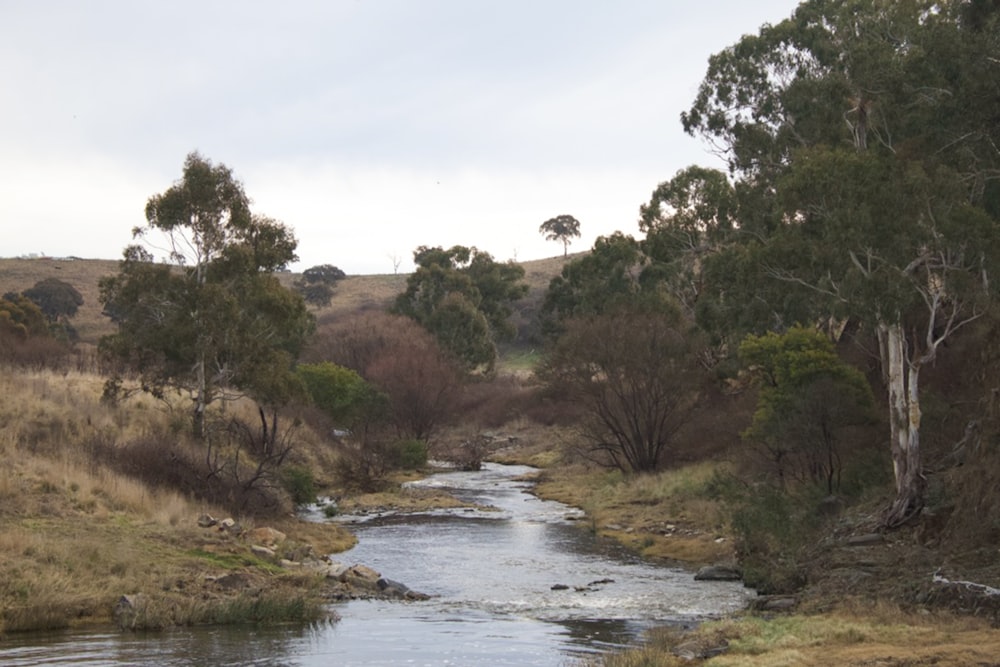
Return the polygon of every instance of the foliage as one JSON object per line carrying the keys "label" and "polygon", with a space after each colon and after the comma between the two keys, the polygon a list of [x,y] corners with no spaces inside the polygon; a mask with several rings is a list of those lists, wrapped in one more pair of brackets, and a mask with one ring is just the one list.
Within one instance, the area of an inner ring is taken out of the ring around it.
{"label": "foliage", "polygon": [[400,468],[408,470],[418,469],[426,465],[428,458],[428,452],[427,445],[424,441],[418,440],[402,440],[397,442],[396,446],[398,459],[397,463]]}
{"label": "foliage", "polygon": [[580,222],[573,216],[564,214],[549,219],[542,223],[539,228],[539,232],[543,234],[547,240],[557,240],[563,243],[564,247],[564,258],[568,253],[568,247],[573,238],[580,238]]}
{"label": "foliage", "polygon": [[630,236],[617,232],[609,237],[600,237],[596,240],[591,252],[564,265],[560,275],[551,280],[542,307],[543,329],[550,337],[558,335],[562,331],[563,323],[571,318],[602,314],[611,310],[623,302],[631,301],[640,291],[639,270],[645,261],[638,242]]}
{"label": "foliage", "polygon": [[307,467],[301,466],[286,466],[281,471],[281,482],[283,487],[289,494],[296,506],[306,505],[315,502],[317,497],[314,477],[311,470]]}
{"label": "foliage", "polygon": [[588,414],[582,426],[584,455],[627,472],[645,472],[655,470],[669,454],[673,438],[692,414],[699,393],[699,375],[693,350],[694,340],[676,309],[653,308],[643,309],[626,305],[607,313],[570,320],[564,333],[554,345],[540,373],[550,387],[585,407]]}
{"label": "foliage", "polygon": [[813,483],[831,494],[840,490],[844,466],[841,443],[842,434],[847,428],[871,422],[874,408],[870,386],[862,373],[843,362],[836,354],[831,341],[817,331],[804,328],[794,328],[781,335],[771,333],[761,336],[749,336],[740,346],[740,355],[761,389],[751,426],[743,433],[744,439],[761,447],[767,453],[782,490],[791,479]]}
{"label": "foliage", "polygon": [[350,429],[372,412],[382,410],[385,398],[355,371],[329,362],[321,362],[314,364],[302,364],[297,367],[296,372],[304,384],[314,404],[339,427]]}
{"label": "foliage", "polygon": [[49,335],[49,329],[44,314],[38,305],[24,295],[8,293],[0,301],[0,334],[4,339],[24,341],[31,337],[43,337]]}
{"label": "foliage", "polygon": [[197,437],[204,437],[205,409],[216,400],[247,393],[263,404],[278,406],[289,400],[300,391],[290,368],[313,324],[301,297],[283,287],[273,273],[295,259],[295,239],[286,227],[270,219],[250,214],[247,196],[228,168],[210,163],[194,152],[185,159],[183,179],[162,194],[151,197],[146,207],[147,227],[132,230],[137,239],[158,231],[163,234],[171,264],[153,264],[153,255],[139,244],[127,247],[118,274],[101,280],[101,302],[118,327],[117,333],[102,338],[101,349],[106,359],[115,362],[118,370],[107,387],[111,397],[122,387],[122,373],[127,369],[139,374],[143,390],[162,397],[168,388],[188,392],[193,399],[193,430]]}
{"label": "foliage", "polygon": [[514,330],[509,321],[513,303],[528,291],[523,281],[524,269],[512,262],[498,263],[487,253],[462,246],[448,248],[420,246],[413,254],[417,269],[408,277],[406,290],[398,296],[393,311],[413,319],[435,336],[443,347],[469,368],[483,367],[491,373],[497,357],[496,343],[514,336]]}
{"label": "foliage", "polygon": [[686,131],[706,137],[727,159],[737,201],[738,225],[717,225],[727,197],[715,190],[709,208],[696,213],[706,229],[726,230],[725,243],[703,259],[700,277],[701,322],[734,332],[781,330],[796,322],[851,319],[864,323],[878,338],[887,396],[897,495],[885,517],[886,525],[897,525],[922,509],[923,495],[920,450],[920,370],[935,361],[944,342],[982,314],[984,302],[994,298],[995,274],[1000,268],[1000,221],[996,109],[1000,94],[996,76],[1000,42],[996,37],[1000,14],[993,5],[909,0],[891,3],[808,1],[801,4],[789,19],[763,28],[713,56],[692,107],[681,116]]}
{"label": "foliage", "polygon": [[36,303],[51,323],[74,317],[84,301],[79,291],[69,283],[53,278],[47,278],[38,282],[31,288],[23,292],[24,296]]}
{"label": "foliage", "polygon": [[319,307],[328,306],[332,300],[335,284],[346,277],[345,272],[337,267],[329,264],[324,264],[311,267],[303,271],[301,278],[295,281],[294,286],[308,304]]}
{"label": "foliage", "polygon": [[428,441],[432,439],[440,427],[453,416],[462,380],[456,365],[429,333],[409,318],[382,313],[368,313],[339,321],[319,330],[308,353],[309,358],[329,360],[355,370],[388,398],[388,418],[394,426],[398,437]]}
{"label": "foliage", "polygon": [[0,301],[0,362],[37,367],[49,366],[61,362],[66,355],[67,347],[54,337],[46,318],[38,306],[26,297],[20,294],[8,293]]}

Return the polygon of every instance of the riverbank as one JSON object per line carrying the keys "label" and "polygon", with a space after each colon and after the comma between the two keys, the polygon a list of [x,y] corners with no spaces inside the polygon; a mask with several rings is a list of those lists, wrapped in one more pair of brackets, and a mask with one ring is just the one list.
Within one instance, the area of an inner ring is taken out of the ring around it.
{"label": "riverbank", "polygon": [[[335,587],[319,569],[305,566],[315,554],[341,551],[353,545],[354,537],[340,526],[307,524],[290,518],[268,525],[284,538],[267,551],[253,525],[236,525],[230,529],[199,526],[196,509],[175,498],[171,511],[159,517],[122,506],[125,489],[110,487],[105,491],[62,486],[24,471],[17,478],[25,490],[21,499],[38,504],[33,511],[0,513],[0,633],[118,624],[129,629],[158,628],[180,625],[252,622],[266,623],[319,621],[327,616],[326,604]],[[126,613],[126,621],[116,618],[116,611]]]}
{"label": "riverbank", "polygon": [[[993,555],[956,551],[933,530],[936,518],[930,514],[920,522],[887,534],[877,531],[878,500],[871,504],[854,508],[838,520],[829,534],[802,556],[806,585],[791,596],[764,597],[744,612],[688,630],[666,627],[651,632],[641,647],[597,657],[586,664],[603,667],[672,666],[702,664],[713,667],[873,665],[892,667],[907,665],[1000,665],[1000,635],[995,631],[1000,614],[1000,594],[994,586],[1000,571]],[[680,561],[693,568],[722,562],[737,565],[723,510],[710,494],[712,477],[722,464],[708,462],[652,475],[626,477],[614,471],[551,462],[537,474],[535,494],[584,509],[588,528],[648,558]],[[538,451],[507,451],[496,458],[509,463],[540,462]],[[972,581],[948,581],[960,572]]]}

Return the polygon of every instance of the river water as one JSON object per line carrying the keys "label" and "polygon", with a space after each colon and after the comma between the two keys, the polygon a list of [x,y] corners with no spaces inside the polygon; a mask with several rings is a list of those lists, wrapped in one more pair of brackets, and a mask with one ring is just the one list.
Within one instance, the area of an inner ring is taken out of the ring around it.
{"label": "river water", "polygon": [[198,628],[146,634],[70,633],[10,637],[0,642],[0,665],[81,665],[85,666],[162,665],[173,667],[204,665],[257,665],[267,667],[350,665],[385,666],[572,665],[585,656],[639,640],[643,631],[653,625],[693,623],[743,607],[752,593],[736,583],[695,582],[690,571],[646,563],[612,544],[596,539],[579,521],[579,512],[562,504],[541,500],[529,494],[530,484],[518,478],[530,468],[489,464],[481,471],[439,473],[414,484],[445,488],[461,498],[492,509],[436,511],[424,514],[358,517],[352,527],[359,539],[357,547],[335,557],[346,564],[362,563],[433,598],[424,602],[352,601],[334,606],[342,619],[333,625],[297,629]]}

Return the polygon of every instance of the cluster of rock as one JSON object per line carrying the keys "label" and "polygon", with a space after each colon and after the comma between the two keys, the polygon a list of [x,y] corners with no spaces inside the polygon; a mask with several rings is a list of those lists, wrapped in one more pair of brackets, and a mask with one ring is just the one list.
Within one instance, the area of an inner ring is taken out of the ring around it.
{"label": "cluster of rock", "polygon": [[[403,584],[384,577],[378,572],[361,564],[347,565],[323,555],[316,555],[309,544],[293,544],[282,531],[267,526],[244,530],[232,519],[218,520],[208,515],[204,515],[198,519],[198,525],[204,528],[212,528],[241,538],[248,545],[251,552],[256,557],[289,570],[299,569],[314,572],[322,576],[328,584],[327,598],[337,601],[352,599],[383,598],[405,600],[427,600],[429,596],[412,590]],[[225,586],[227,578],[237,577],[241,573],[231,573],[215,579],[215,583]]]}

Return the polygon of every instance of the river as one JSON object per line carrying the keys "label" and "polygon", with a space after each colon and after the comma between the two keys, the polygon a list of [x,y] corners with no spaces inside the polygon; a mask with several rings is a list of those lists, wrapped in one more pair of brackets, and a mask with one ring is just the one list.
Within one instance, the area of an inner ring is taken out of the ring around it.
{"label": "river", "polygon": [[0,644],[0,662],[4,665],[78,665],[85,666],[162,665],[173,667],[204,665],[256,665],[267,667],[474,665],[571,665],[582,657],[636,641],[652,625],[692,623],[742,607],[753,593],[735,583],[695,582],[690,571],[643,562],[612,543],[597,539],[580,523],[578,510],[530,495],[530,484],[518,478],[530,468],[487,464],[482,471],[438,473],[413,484],[445,488],[460,498],[492,509],[435,511],[423,514],[359,517],[352,527],[359,537],[357,547],[335,557],[342,562],[364,564],[433,598],[422,602],[359,600],[335,605],[342,619],[333,625],[298,629],[198,628],[146,634],[69,633],[9,637]]}

